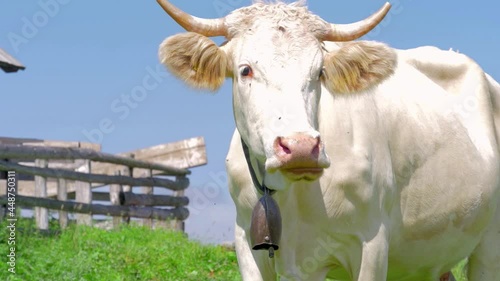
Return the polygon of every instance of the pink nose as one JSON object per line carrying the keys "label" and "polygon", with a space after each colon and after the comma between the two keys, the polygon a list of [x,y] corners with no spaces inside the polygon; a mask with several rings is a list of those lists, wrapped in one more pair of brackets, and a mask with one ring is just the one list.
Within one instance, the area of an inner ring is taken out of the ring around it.
{"label": "pink nose", "polygon": [[304,133],[297,133],[287,137],[277,137],[274,143],[274,151],[277,158],[281,165],[281,169],[304,169],[306,170],[311,168],[315,169],[322,168],[318,162],[319,160],[320,148],[321,142],[319,137],[313,137]]}

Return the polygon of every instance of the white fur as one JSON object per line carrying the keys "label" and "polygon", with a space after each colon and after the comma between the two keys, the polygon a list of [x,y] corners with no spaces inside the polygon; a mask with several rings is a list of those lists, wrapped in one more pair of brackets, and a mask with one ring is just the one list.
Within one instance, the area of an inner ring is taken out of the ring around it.
{"label": "white fur", "polygon": [[[319,76],[326,56],[333,63],[348,56],[334,57],[326,54],[342,54],[350,44],[321,43],[317,38],[330,25],[304,8],[296,5],[258,3],[231,13],[226,19],[230,40],[216,54],[227,59],[227,69],[233,77],[234,115],[237,127],[227,157],[230,191],[237,209],[236,234],[236,249],[243,281],[275,280],[278,274],[282,280],[323,280],[328,276],[337,280],[376,281],[391,280],[410,281],[435,280],[463,258],[469,257],[468,275],[470,281],[500,281],[500,199],[499,178],[500,86],[470,59],[461,54],[427,47],[397,52],[397,58],[384,62],[381,54],[394,54],[390,52],[371,52],[366,45],[356,52],[344,52],[355,57],[343,62],[339,70],[327,72],[329,79],[338,79],[337,73],[343,73],[349,87],[324,86]],[[290,182],[278,171],[273,170],[277,164],[272,144],[277,138],[301,132],[322,139],[320,162],[332,164],[316,182]],[[271,260],[265,251],[252,251],[249,236],[252,210],[259,196],[252,182],[242,148],[240,137],[248,144],[253,167],[259,181],[278,191],[273,195],[281,209],[283,227],[280,248]],[[211,72],[182,61],[187,70],[178,75],[191,84],[195,83],[186,72],[199,74],[202,87],[209,85],[202,74]],[[250,65],[254,71],[252,77],[241,77],[240,72],[244,65]],[[355,55],[368,51],[365,61]],[[350,94],[337,93],[333,89],[347,89]],[[198,53],[176,48],[181,54]],[[223,74],[219,76],[207,81],[219,81]],[[367,82],[359,84],[356,76]],[[379,44],[378,50],[388,50]]]}
{"label": "white fur", "polygon": [[[274,280],[277,273],[284,280],[323,280],[327,275],[336,280],[376,281],[385,280],[435,280],[463,258],[470,257],[469,280],[478,281],[500,280],[500,210],[497,206],[499,199],[499,153],[495,130],[500,121],[500,86],[469,59],[462,55],[426,47],[398,52],[399,64],[394,76],[368,92],[355,95],[340,95],[328,93],[324,87],[318,111],[319,130],[332,164],[318,182],[288,184],[286,191],[278,191],[274,196],[280,206],[283,217],[283,232],[281,244],[274,259],[268,259],[266,251],[251,251],[248,234],[252,209],[259,197],[251,181],[242,152],[239,133],[235,132],[227,158],[227,167],[230,180],[230,190],[237,208],[237,252],[243,280]],[[471,119],[464,118],[461,112],[450,110],[462,103],[471,90],[479,103],[470,113]],[[464,76],[452,76],[461,66]],[[328,44],[328,49],[339,48],[334,44]],[[449,77],[444,77],[439,73],[450,73]],[[466,83],[475,80],[474,87]]]}

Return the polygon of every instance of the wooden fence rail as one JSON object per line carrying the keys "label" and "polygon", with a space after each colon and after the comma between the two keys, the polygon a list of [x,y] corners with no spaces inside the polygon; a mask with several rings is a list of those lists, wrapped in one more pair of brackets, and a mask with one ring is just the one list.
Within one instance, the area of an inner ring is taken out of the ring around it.
{"label": "wooden fence rail", "polygon": [[[189,204],[189,198],[184,196],[157,195],[149,194],[137,194],[130,192],[118,192],[118,199],[121,205],[130,206],[135,206],[139,205],[146,206],[171,206],[175,207],[186,206]],[[99,192],[93,191],[92,196],[93,200],[98,201],[111,201],[110,193],[106,192]],[[71,194],[65,199],[75,200],[75,194]]]}
{"label": "wooden fence rail", "polygon": [[175,181],[158,178],[132,178],[129,176],[120,176],[96,174],[90,174],[82,172],[76,172],[60,169],[46,168],[42,168],[22,165],[0,160],[0,170],[14,170],[20,173],[45,177],[56,178],[61,178],[90,183],[115,184],[138,186],[149,186],[164,187],[173,190],[183,190],[189,186],[189,180],[185,177],[180,177]]}
{"label": "wooden fence rail", "polygon": [[66,147],[53,147],[31,146],[29,150],[24,146],[0,144],[0,154],[2,158],[7,159],[64,159],[68,160],[85,159],[93,161],[102,162],[126,166],[132,168],[141,168],[161,171],[169,175],[185,175],[190,174],[190,171],[186,169],[182,169],[154,163],[146,162],[127,157],[120,156],[104,153],[89,149]]}
{"label": "wooden fence rail", "polygon": [[[178,207],[171,209],[163,209],[148,207],[124,206],[113,206],[97,204],[90,204],[75,202],[63,201],[45,198],[39,198],[16,195],[16,203],[29,207],[40,207],[49,209],[67,211],[76,213],[115,216],[127,216],[141,218],[148,218],[164,220],[172,219],[183,220],[187,218],[189,214],[188,208],[183,207]],[[0,196],[0,204],[6,204],[8,201],[6,196]]]}
{"label": "wooden fence rail", "polygon": [[[195,138],[173,143],[156,146],[118,155],[109,154],[100,152],[100,146],[95,144],[72,142],[53,142],[40,140],[5,138],[0,138],[0,171],[16,171],[19,179],[23,182],[20,194],[15,195],[17,205],[33,208],[38,229],[48,229],[48,209],[58,210],[61,228],[68,225],[68,212],[76,213],[77,223],[92,225],[92,215],[100,215],[113,216],[113,225],[129,221],[131,217],[143,219],[145,225],[153,226],[153,220],[173,220],[177,229],[184,230],[184,220],[190,215],[187,206],[190,200],[184,195],[184,191],[189,185],[189,168],[206,164],[206,153],[203,138]],[[172,191],[172,195],[153,195],[153,187],[161,187]],[[95,192],[92,188],[109,185],[109,192]],[[7,203],[7,195],[4,196],[0,185],[0,207]],[[136,194],[131,191],[134,186],[142,187],[145,194]],[[112,205],[92,204],[92,200],[109,201]],[[0,173],[0,180],[5,179],[5,174]],[[34,181],[34,185],[30,188],[28,183]],[[154,206],[166,206],[171,208],[158,208]],[[170,180],[164,176],[176,177]],[[50,200],[49,197],[58,197]]]}

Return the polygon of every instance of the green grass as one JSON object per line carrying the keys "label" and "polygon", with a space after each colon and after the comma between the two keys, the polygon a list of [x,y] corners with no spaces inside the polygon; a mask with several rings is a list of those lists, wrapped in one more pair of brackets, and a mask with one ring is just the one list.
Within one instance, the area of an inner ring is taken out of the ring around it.
{"label": "green grass", "polygon": [[23,229],[17,232],[16,241],[16,275],[7,272],[6,255],[10,246],[6,244],[8,232],[4,222],[1,226],[0,239],[1,264],[0,269],[0,280],[48,280],[52,281],[67,280],[104,280],[108,281],[119,280],[170,280],[174,281],[195,280],[240,280],[235,253],[219,246],[206,246],[187,239],[183,234],[161,230],[153,230],[137,226],[125,226],[118,230],[107,231],[97,228],[78,226],[72,226],[56,235],[40,234],[33,230],[32,221],[22,220],[17,223],[17,227]]}
{"label": "green grass", "polygon": [[[132,225],[109,231],[97,228],[72,225],[66,230],[50,235],[40,233],[35,230],[32,220],[24,219],[17,222],[16,247],[16,275],[7,272],[6,255],[10,246],[7,244],[8,232],[5,223],[0,224],[0,280],[17,280],[21,281],[42,280],[54,281],[103,280],[108,281],[121,280],[149,280],[188,281],[221,280],[225,281],[240,280],[235,253],[220,246],[207,246],[187,239],[183,234],[159,229],[155,230]],[[452,271],[458,281],[466,281],[463,269],[463,262]],[[57,222],[51,222],[51,229],[58,229]]]}
{"label": "green grass", "polygon": [[466,263],[466,261],[465,260],[460,263],[452,270],[453,274],[457,281],[467,281],[466,274],[464,267]]}

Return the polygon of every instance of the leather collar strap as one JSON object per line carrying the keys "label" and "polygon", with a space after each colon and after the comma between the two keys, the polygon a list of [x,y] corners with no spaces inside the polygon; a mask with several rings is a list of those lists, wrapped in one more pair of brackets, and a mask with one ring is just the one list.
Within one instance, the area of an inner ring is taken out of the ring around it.
{"label": "leather collar strap", "polygon": [[254,169],[252,167],[250,159],[249,150],[247,145],[242,138],[241,141],[245,157],[251,176],[254,185],[261,194],[267,194],[271,195],[275,193],[277,191],[275,190],[269,189],[266,185],[262,184],[262,186],[257,179]]}

